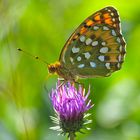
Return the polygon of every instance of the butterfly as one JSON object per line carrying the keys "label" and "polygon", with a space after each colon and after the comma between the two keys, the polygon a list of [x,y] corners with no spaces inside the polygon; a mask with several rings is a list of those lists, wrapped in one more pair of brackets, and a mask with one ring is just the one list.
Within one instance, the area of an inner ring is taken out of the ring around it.
{"label": "butterfly", "polygon": [[56,73],[61,77],[65,79],[63,80],[75,81],[80,78],[102,77],[110,76],[112,73],[116,71],[121,69],[121,66],[124,61],[124,57],[126,52],[125,47],[126,49],[126,44],[124,39],[121,33],[120,21],[118,12],[117,11],[114,7],[106,7],[96,12],[83,21],[67,41],[62,50],[58,61],[52,64],[48,64],[48,69],[50,73]]}
{"label": "butterfly", "polygon": [[117,11],[114,7],[106,7],[96,12],[83,21],[67,41],[62,50],[58,61],[52,64],[48,64],[48,69],[50,73],[56,73],[65,80],[75,81],[80,78],[102,77],[110,76],[112,73],[116,71],[121,69],[121,66],[124,61],[124,57],[126,52],[125,47],[126,49],[126,44],[124,39],[121,33],[120,21],[118,12]]}
{"label": "butterfly", "polygon": [[[109,6],[102,9],[96,12],[83,21],[75,31],[70,37],[65,44],[60,54],[59,60],[53,64],[49,64],[48,67],[49,73],[55,73],[61,77],[66,81],[71,81],[76,82],[79,78],[104,77],[110,76],[112,73],[116,71],[121,69],[122,64],[124,61],[124,57],[126,52],[125,47],[126,49],[126,44],[124,39],[121,33],[120,21],[118,12],[117,11],[114,7]],[[20,50],[21,52],[21,49],[17,49]]]}

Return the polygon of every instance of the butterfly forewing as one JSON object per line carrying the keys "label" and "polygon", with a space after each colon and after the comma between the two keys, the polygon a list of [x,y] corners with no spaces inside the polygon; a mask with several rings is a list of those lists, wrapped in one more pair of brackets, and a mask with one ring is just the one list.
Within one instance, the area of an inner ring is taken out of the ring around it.
{"label": "butterfly forewing", "polygon": [[103,9],[99,11],[98,11],[86,19],[76,30],[71,36],[66,43],[63,49],[62,50],[59,61],[63,66],[71,71],[71,73],[80,77],[93,77],[108,76],[113,72],[119,70],[123,61],[125,52],[125,43],[120,31],[120,22],[118,14],[116,10],[112,7],[107,7]]}

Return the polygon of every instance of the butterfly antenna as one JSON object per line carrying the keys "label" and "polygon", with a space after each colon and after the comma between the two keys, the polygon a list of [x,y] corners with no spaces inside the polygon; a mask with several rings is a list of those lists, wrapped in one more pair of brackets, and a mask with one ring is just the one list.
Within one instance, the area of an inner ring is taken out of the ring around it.
{"label": "butterfly antenna", "polygon": [[38,60],[48,65],[50,64],[43,59],[37,56],[35,56],[31,54],[28,52],[27,52],[20,48],[17,48],[17,50],[22,52],[31,57],[33,57],[33,58]]}

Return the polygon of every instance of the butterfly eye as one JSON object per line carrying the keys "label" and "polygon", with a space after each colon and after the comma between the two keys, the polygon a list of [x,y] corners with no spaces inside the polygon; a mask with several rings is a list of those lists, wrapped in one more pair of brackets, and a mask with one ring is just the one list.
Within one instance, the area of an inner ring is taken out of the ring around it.
{"label": "butterfly eye", "polygon": [[56,68],[55,65],[52,64],[48,65],[48,67],[49,73],[53,73],[52,74],[56,72]]}

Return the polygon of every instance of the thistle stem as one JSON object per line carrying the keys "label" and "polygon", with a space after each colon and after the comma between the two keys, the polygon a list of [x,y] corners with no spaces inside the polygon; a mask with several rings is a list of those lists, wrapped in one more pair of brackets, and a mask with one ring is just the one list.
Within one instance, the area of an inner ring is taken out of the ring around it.
{"label": "thistle stem", "polygon": [[69,140],[75,140],[75,136],[74,133],[70,133],[69,136]]}

